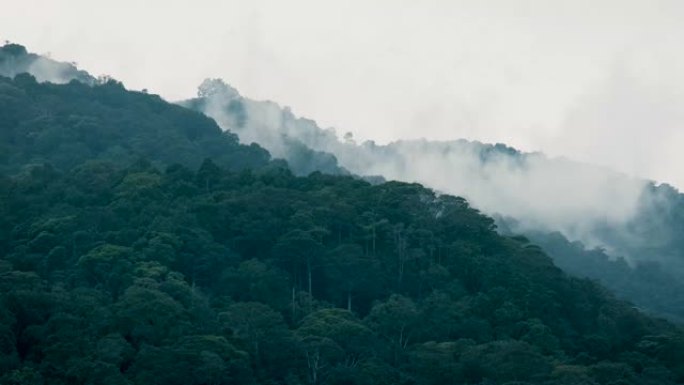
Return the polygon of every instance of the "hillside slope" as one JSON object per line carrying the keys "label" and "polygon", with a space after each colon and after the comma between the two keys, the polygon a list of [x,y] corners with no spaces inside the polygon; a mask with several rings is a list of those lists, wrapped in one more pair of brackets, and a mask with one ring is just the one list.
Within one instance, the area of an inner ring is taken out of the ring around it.
{"label": "hillside slope", "polygon": [[115,82],[93,87],[73,82],[65,85],[41,84],[25,74],[0,80],[0,143],[4,155],[0,186],[0,382],[4,384],[359,384],[668,384],[684,382],[684,338],[679,328],[644,315],[594,283],[567,276],[538,248],[521,239],[499,236],[492,219],[471,208],[464,199],[438,194],[419,185],[396,182],[373,185],[350,177],[319,174],[297,177],[257,146],[240,146],[233,135],[221,132],[213,121],[152,96],[128,91]]}

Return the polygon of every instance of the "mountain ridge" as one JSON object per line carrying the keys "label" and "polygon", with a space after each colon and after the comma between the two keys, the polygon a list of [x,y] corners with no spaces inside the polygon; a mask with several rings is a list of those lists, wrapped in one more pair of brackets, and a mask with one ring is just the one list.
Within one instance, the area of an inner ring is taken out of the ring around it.
{"label": "mountain ridge", "polygon": [[32,75],[21,74],[0,81],[0,140],[5,156],[0,173],[0,380],[5,384],[82,383],[185,385],[228,384],[330,385],[405,384],[436,385],[445,383],[562,385],[567,384],[672,384],[684,382],[684,334],[678,326],[643,314],[592,281],[571,277],[558,268],[543,251],[522,238],[499,235],[494,220],[475,209],[463,198],[437,193],[418,184],[393,181],[374,185],[348,175],[330,175],[318,172],[299,177],[257,145],[244,145],[206,116],[166,102],[156,96],[127,90],[116,80],[97,85],[39,83]]}

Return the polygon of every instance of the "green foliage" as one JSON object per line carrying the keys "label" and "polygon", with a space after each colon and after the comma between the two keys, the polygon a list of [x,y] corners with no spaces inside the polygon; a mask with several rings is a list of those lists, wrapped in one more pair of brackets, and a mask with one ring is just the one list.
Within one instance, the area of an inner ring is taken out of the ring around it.
{"label": "green foliage", "polygon": [[[441,384],[445,383],[494,384],[666,384],[684,381],[684,337],[677,327],[642,315],[630,305],[616,300],[596,283],[567,277],[537,248],[497,235],[493,222],[459,198],[439,195],[417,184],[390,182],[375,186],[351,177],[319,174],[296,177],[279,163],[267,163],[260,149],[237,145],[233,137],[219,132],[213,122],[148,95],[128,92],[115,83],[98,86],[36,84],[31,78],[18,76],[14,80],[0,79],[0,94],[14,103],[0,105],[2,145],[12,149],[1,167],[11,175],[0,177],[0,297],[0,383],[15,384]],[[143,154],[149,161],[131,158]]]}
{"label": "green foliage", "polygon": [[[11,79],[0,76],[0,99],[3,107],[0,113],[0,148],[4,149],[0,158],[0,171],[15,173],[27,164],[48,162],[63,171],[80,165],[87,161],[104,160],[120,166],[130,164],[141,157],[152,159],[158,166],[179,163],[196,168],[207,158],[212,157],[220,165],[236,170],[252,167],[261,167],[268,162],[269,154],[257,146],[241,146],[234,134],[221,131],[214,121],[200,114],[166,102],[157,96],[126,91],[120,83],[112,82],[94,86],[75,81],[64,85],[38,84],[32,76],[24,73]],[[131,183],[144,182],[140,177],[131,176]]]}
{"label": "green foliage", "polygon": [[[680,262],[663,261],[637,262],[630,266],[624,258],[611,258],[604,250],[598,249],[589,250],[582,243],[569,241],[559,233],[531,233],[530,237],[552,256],[556,264],[564,270],[576,276],[597,280],[622,298],[627,298],[641,309],[649,313],[681,323],[684,319],[684,284],[679,277],[680,271],[677,266]],[[669,251],[648,251],[640,250],[640,255],[645,255],[671,253],[675,250],[679,250],[681,246],[677,244],[664,246]],[[677,228],[680,224],[671,222],[672,228]],[[662,233],[666,230],[660,229],[655,233]],[[673,230],[668,228],[667,233]]]}

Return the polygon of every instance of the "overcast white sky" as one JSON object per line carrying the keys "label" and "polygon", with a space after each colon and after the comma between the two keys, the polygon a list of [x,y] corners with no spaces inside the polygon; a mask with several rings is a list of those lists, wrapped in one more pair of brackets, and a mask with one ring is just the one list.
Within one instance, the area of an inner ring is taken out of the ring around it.
{"label": "overcast white sky", "polygon": [[619,170],[684,187],[684,80],[684,1],[576,0],[465,0],[225,1],[124,0],[110,1],[82,0],[0,0],[0,38],[26,45],[31,52],[48,53],[57,60],[74,61],[93,74],[108,74],[124,82],[129,89],[148,89],[170,100],[191,97],[204,77],[222,77],[244,95],[256,99],[270,99],[291,107],[297,115],[312,118],[324,127],[335,126],[340,133],[351,131],[358,139],[374,139],[379,142],[405,138],[455,139],[464,138],[506,143],[521,149],[611,166]]}

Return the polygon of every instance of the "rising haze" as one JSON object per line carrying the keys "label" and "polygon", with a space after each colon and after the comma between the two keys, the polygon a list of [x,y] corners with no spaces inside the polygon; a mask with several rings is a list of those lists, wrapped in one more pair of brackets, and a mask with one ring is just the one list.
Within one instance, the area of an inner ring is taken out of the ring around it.
{"label": "rising haze", "polygon": [[610,166],[620,171],[682,186],[684,178],[677,169],[684,159],[677,149],[684,140],[682,103],[684,54],[678,47],[684,34],[684,3],[677,1],[577,1],[570,3],[539,1],[448,1],[406,2],[250,1],[48,2],[35,0],[4,4],[0,14],[1,38],[27,45],[37,53],[50,53],[58,60],[74,61],[91,72],[111,75],[135,89],[146,88],[173,101],[192,96],[196,86],[206,77],[222,77],[254,99],[271,99],[290,106],[297,115],[314,118],[323,126],[335,126],[339,132],[353,131],[355,137],[383,142],[407,138],[450,139],[463,138],[505,143],[521,149]]}

